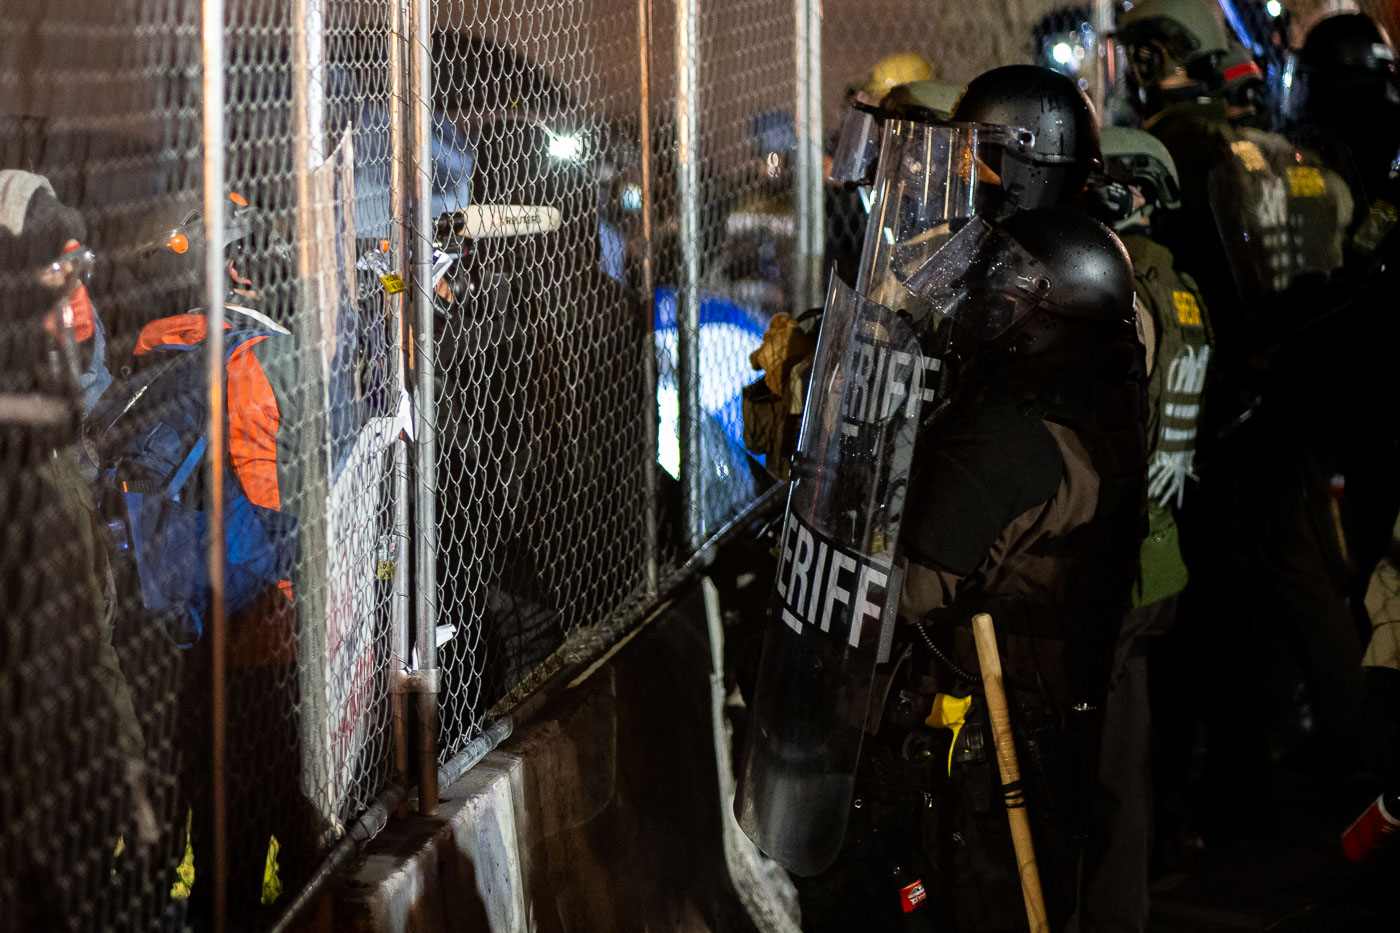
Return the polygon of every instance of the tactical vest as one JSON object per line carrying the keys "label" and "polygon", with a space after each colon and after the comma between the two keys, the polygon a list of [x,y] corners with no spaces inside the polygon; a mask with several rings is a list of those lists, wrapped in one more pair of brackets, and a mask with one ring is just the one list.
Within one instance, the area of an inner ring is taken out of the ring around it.
{"label": "tactical vest", "polygon": [[1210,350],[1209,317],[1193,279],[1176,269],[1170,251],[1143,235],[1130,233],[1119,235],[1133,262],[1137,299],[1152,318],[1157,336],[1153,365],[1148,384],[1149,498],[1149,532],[1143,542],[1139,582],[1134,594],[1134,605],[1145,606],[1181,591],[1186,584],[1186,569],[1181,557],[1172,510],[1180,506],[1187,479],[1193,475],[1198,424]]}
{"label": "tactical vest", "polygon": [[1353,210],[1352,196],[1341,177],[1310,152],[1298,148],[1281,136],[1247,128],[1236,128],[1229,156],[1210,169],[1209,190],[1211,206],[1257,345],[1267,347],[1305,321],[1305,314],[1319,312],[1313,299],[1298,305],[1299,290],[1307,288],[1310,296],[1331,273],[1342,266],[1344,245]]}

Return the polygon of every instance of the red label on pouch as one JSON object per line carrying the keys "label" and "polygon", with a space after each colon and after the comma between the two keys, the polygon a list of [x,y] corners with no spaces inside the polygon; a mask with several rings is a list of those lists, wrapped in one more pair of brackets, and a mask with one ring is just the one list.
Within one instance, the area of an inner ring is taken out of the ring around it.
{"label": "red label on pouch", "polygon": [[900,896],[902,908],[905,913],[911,912],[927,899],[927,893],[921,880],[917,880],[911,884],[901,889]]}

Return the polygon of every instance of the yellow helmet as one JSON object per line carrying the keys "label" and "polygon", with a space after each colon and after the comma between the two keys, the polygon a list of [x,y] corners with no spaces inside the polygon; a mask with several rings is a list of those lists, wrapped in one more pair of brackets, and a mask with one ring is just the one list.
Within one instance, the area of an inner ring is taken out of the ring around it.
{"label": "yellow helmet", "polygon": [[923,57],[913,52],[902,52],[886,56],[876,62],[858,90],[872,104],[878,103],[891,90],[898,85],[927,80],[932,77],[931,66]]}

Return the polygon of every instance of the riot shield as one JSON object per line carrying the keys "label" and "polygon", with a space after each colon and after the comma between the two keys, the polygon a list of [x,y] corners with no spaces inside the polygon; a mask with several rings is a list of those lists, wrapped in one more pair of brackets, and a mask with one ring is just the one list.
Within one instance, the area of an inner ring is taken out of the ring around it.
{"label": "riot shield", "polygon": [[1299,149],[1280,136],[1256,130],[1240,129],[1231,147],[1231,156],[1213,168],[1208,179],[1209,202],[1239,291],[1251,316],[1258,317],[1268,310],[1271,296],[1281,295],[1306,278],[1324,278],[1342,265],[1346,230],[1351,220],[1352,199],[1343,179],[1308,151]]}
{"label": "riot shield", "polygon": [[1024,151],[1034,144],[1034,133],[1024,128],[967,123],[931,122],[890,119],[884,124],[861,265],[855,290],[886,307],[909,311],[918,319],[927,309],[926,300],[908,289],[908,272],[939,252],[949,239],[960,233],[975,218],[995,218],[1004,205],[1005,194],[999,174],[1003,153]]}
{"label": "riot shield", "polygon": [[830,865],[842,846],[877,665],[887,661],[898,604],[899,574],[894,560],[921,406],[932,389],[937,361],[924,358],[908,318],[864,298],[833,277],[827,301],[795,458],[770,617],[761,654],[748,743],[741,755],[735,811],[741,826],[762,850],[797,875],[814,875]]}

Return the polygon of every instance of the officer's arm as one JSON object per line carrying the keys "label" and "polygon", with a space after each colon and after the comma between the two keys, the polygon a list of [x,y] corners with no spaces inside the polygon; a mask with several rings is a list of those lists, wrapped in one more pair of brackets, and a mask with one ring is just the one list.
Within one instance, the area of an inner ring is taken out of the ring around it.
{"label": "officer's arm", "polygon": [[901,599],[901,616],[912,621],[951,603],[961,585],[985,571],[1010,528],[1032,521],[1058,491],[1064,470],[1060,448],[1038,414],[1011,404],[989,404],[940,427],[928,439],[928,449],[913,480],[901,539],[907,564]]}

